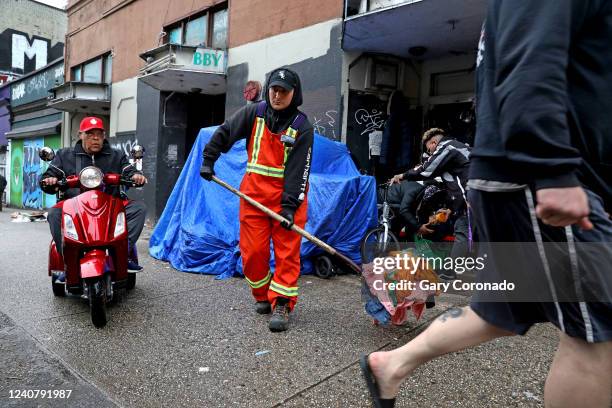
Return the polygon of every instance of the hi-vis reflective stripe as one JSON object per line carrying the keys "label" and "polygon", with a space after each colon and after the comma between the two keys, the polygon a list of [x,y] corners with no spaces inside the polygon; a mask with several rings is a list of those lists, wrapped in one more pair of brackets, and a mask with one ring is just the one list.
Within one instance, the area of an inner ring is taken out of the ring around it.
{"label": "hi-vis reflective stripe", "polygon": [[284,169],[275,168],[267,166],[259,165],[260,164],[247,163],[247,172],[256,173],[261,175],[279,178],[284,178]]}
{"label": "hi-vis reflective stripe", "polygon": [[254,282],[245,277],[245,278],[250,286],[254,289],[260,288],[266,285],[270,282],[271,278],[271,274],[269,270],[268,273],[266,277],[259,281]]}
{"label": "hi-vis reflective stripe", "polygon": [[255,135],[255,139],[253,143],[253,149],[252,154],[251,163],[255,164],[257,161],[260,149],[263,132],[265,128],[265,119],[258,117],[256,118],[257,124]]}
{"label": "hi-vis reflective stripe", "polygon": [[298,287],[286,287],[277,283],[273,281],[270,284],[270,289],[280,294],[290,297],[294,297],[298,296]]}
{"label": "hi-vis reflective stripe", "polygon": [[286,136],[294,140],[293,141],[290,145],[285,145],[284,154],[283,166],[286,164],[289,154],[290,153],[294,143],[297,136],[297,130],[296,130],[291,127],[289,127],[286,132],[284,136]]}
{"label": "hi-vis reflective stripe", "polygon": [[[284,167],[292,147],[290,146],[285,146],[284,153],[283,163],[281,167],[274,167],[262,165],[257,163],[259,154],[261,149],[261,144],[265,127],[265,119],[257,116],[256,121],[256,129],[253,144],[252,156],[250,160],[247,164],[247,171],[249,172],[256,173],[261,175],[279,178],[284,178]],[[289,127],[284,136],[288,137],[295,140],[298,131],[290,127]]]}
{"label": "hi-vis reflective stripe", "polygon": [[292,148],[290,147],[285,147],[284,150],[284,158],[283,163],[286,164],[288,157],[289,154]]}
{"label": "hi-vis reflective stripe", "polygon": [[287,130],[286,135],[294,139],[295,139],[297,134],[297,130],[294,129],[290,127]]}

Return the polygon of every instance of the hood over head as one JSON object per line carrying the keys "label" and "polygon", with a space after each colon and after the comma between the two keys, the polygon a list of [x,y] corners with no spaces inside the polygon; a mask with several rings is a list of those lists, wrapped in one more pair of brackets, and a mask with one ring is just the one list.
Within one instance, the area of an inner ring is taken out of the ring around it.
{"label": "hood over head", "polygon": [[282,86],[286,88],[289,86],[293,87],[294,93],[293,98],[290,105],[284,110],[282,112],[287,112],[291,114],[295,113],[298,107],[302,105],[303,101],[302,94],[302,88],[299,75],[294,71],[284,67],[273,70],[268,76],[264,88],[265,96],[265,100],[269,107],[271,106],[269,98],[269,88],[274,85]]}

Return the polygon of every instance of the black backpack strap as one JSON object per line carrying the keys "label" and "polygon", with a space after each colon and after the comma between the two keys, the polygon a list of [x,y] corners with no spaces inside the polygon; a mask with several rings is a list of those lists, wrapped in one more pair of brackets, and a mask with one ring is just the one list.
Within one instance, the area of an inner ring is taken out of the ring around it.
{"label": "black backpack strap", "polygon": [[293,121],[291,126],[290,127],[296,130],[300,128],[306,119],[306,115],[300,112],[299,112]]}
{"label": "black backpack strap", "polygon": [[281,142],[285,143],[286,146],[291,146],[295,143],[298,133],[297,129],[299,129],[306,119],[306,117],[303,113],[299,112],[294,119],[292,123],[288,129],[284,133],[281,137]]}
{"label": "black backpack strap", "polygon": [[267,104],[265,100],[260,102],[259,103],[257,108],[256,115],[257,117],[264,118],[267,106]]}

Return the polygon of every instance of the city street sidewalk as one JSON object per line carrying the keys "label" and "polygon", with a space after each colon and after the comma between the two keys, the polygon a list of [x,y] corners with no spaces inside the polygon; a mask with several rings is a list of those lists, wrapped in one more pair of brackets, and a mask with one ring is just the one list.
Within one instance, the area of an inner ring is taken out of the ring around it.
{"label": "city street sidewalk", "polygon": [[[300,298],[289,332],[277,334],[268,331],[266,316],[255,315],[247,284],[239,278],[220,281],[208,276],[180,272],[148,256],[146,238],[139,241],[140,258],[146,270],[138,275],[136,288],[118,304],[109,308],[110,320],[105,329],[96,329],[91,325],[87,305],[75,298],[53,298],[46,270],[47,246],[50,238],[47,223],[10,223],[9,209],[0,213],[0,232],[4,240],[0,265],[0,311],[8,316],[0,331],[3,371],[0,375],[0,406],[7,406],[8,390],[58,386],[71,381],[102,401],[98,406],[153,407],[169,406],[186,407],[370,407],[368,395],[358,367],[360,354],[399,346],[417,335],[428,323],[449,307],[466,304],[469,299],[459,296],[440,296],[436,308],[426,311],[418,324],[412,316],[405,327],[385,328],[375,326],[362,309],[359,280],[354,276],[341,276],[326,280],[307,275],[300,279]],[[444,357],[421,368],[402,387],[397,407],[492,407],[542,407],[544,381],[557,341],[555,329],[548,325],[538,325],[525,337],[504,338],[471,350]],[[85,406],[75,399],[61,402],[61,406]],[[43,376],[10,373],[49,373]],[[25,406],[37,406],[31,401],[21,401]]]}

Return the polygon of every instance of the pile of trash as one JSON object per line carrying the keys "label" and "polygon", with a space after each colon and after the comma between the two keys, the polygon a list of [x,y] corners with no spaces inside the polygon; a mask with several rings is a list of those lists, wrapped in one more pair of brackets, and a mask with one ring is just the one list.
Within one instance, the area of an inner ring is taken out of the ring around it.
{"label": "pile of trash", "polygon": [[[418,267],[410,269],[401,267],[386,269],[382,272],[376,270],[375,265],[383,259],[375,259],[374,263],[363,264],[362,295],[365,302],[365,310],[374,319],[374,323],[386,326],[390,324],[402,326],[407,322],[409,309],[418,321],[424,311],[427,301],[434,296],[439,295],[439,291],[427,289],[429,285],[420,286],[421,282],[431,283],[435,284],[439,281],[436,272],[428,267],[417,263]],[[386,258],[393,258],[398,255],[410,257],[416,260],[415,250],[410,249],[389,253]]]}
{"label": "pile of trash", "polygon": [[11,222],[19,223],[28,222],[46,222],[48,213],[44,211],[32,211],[30,212],[15,212],[11,213]]}

